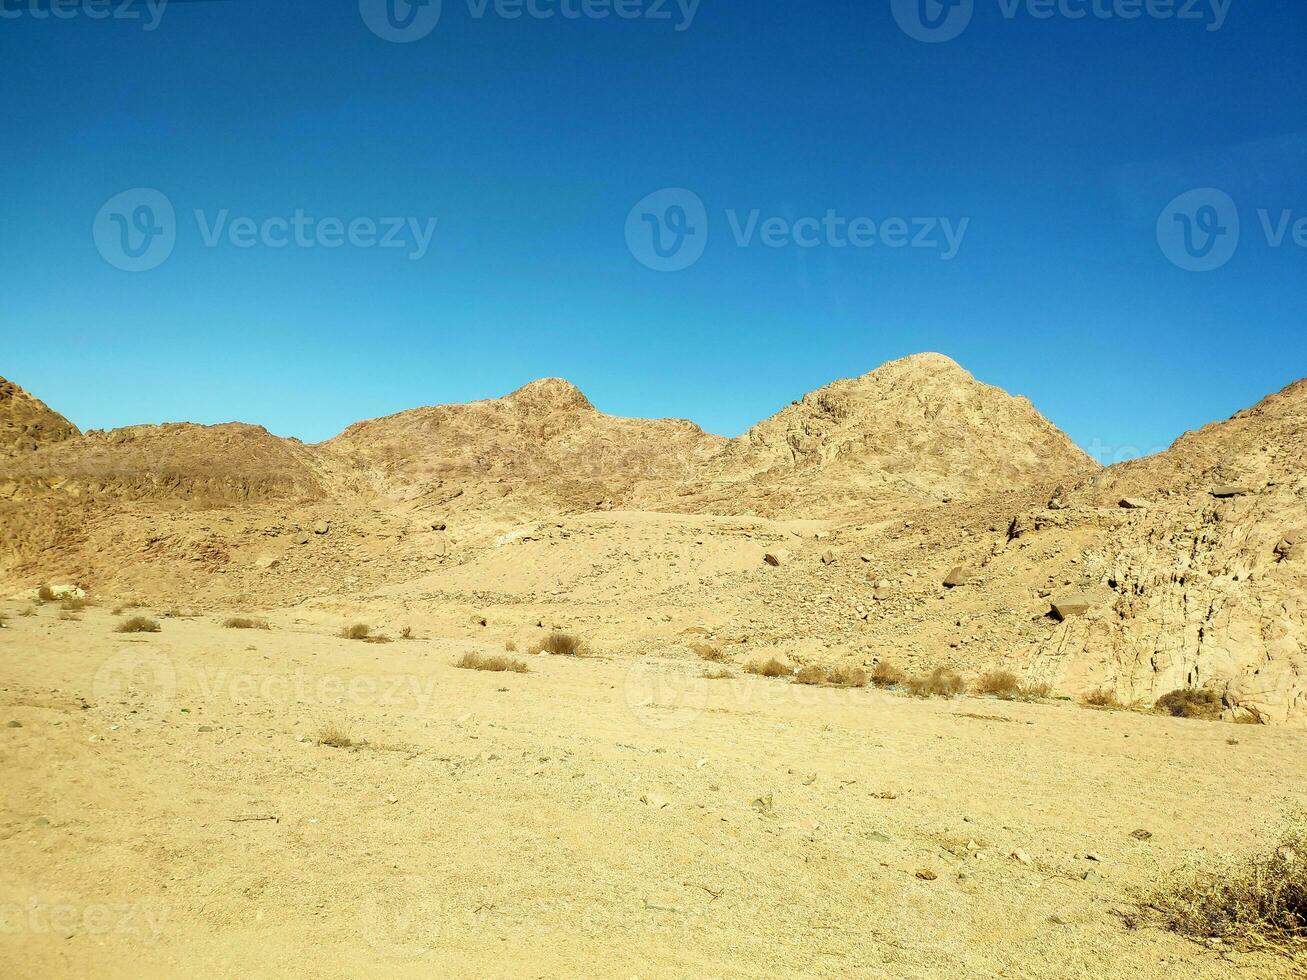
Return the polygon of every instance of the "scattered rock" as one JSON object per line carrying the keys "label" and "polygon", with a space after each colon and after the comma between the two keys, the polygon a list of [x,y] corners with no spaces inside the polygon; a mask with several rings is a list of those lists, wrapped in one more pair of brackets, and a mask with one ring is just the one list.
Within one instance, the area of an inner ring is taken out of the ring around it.
{"label": "scattered rock", "polygon": [[313,528],[313,533],[320,536],[328,534],[330,531],[330,524],[326,521],[318,521]]}
{"label": "scattered rock", "polygon": [[1142,841],[1150,840],[1153,836],[1152,832],[1145,829],[1138,829],[1130,833],[1131,837],[1137,840]]}
{"label": "scattered rock", "polygon": [[756,811],[765,816],[774,816],[774,799],[773,794],[769,792],[768,794],[755,798],[751,803],[752,808]]}
{"label": "scattered rock", "polygon": [[832,550],[826,550],[821,557],[821,562],[826,565],[834,564],[835,560],[835,556]]}
{"label": "scattered rock", "polygon": [[778,550],[773,552],[767,552],[763,557],[763,561],[767,564],[773,567],[778,567],[782,565],[789,556],[784,550]]}
{"label": "scattered rock", "polygon": [[656,794],[644,794],[639,798],[641,802],[654,809],[660,809],[665,808],[669,805],[669,801],[662,797]]}
{"label": "scattered rock", "polygon": [[1092,603],[1085,595],[1073,594],[1054,601],[1051,605],[1052,611],[1058,620],[1064,621],[1070,618],[1085,615],[1092,607]]}
{"label": "scattered rock", "polygon": [[437,521],[431,523],[430,527],[432,531],[436,531],[439,532],[447,530],[447,523],[443,521]]}
{"label": "scattered rock", "polygon": [[914,873],[916,878],[925,881],[933,881],[937,880],[937,876],[935,872],[929,869],[923,868],[918,870]]}
{"label": "scattered rock", "polygon": [[1066,490],[1064,486],[1058,486],[1048,502],[1047,508],[1051,510],[1059,510],[1067,508],[1070,505],[1066,499]]}
{"label": "scattered rock", "polygon": [[1012,852],[1010,856],[1014,860],[1026,866],[1034,864],[1032,858],[1024,850],[1018,849]]}
{"label": "scattered rock", "polygon": [[972,580],[974,576],[974,571],[969,568],[962,566],[957,566],[950,571],[943,581],[944,587],[952,589],[966,584]]}
{"label": "scattered rock", "polygon": [[1127,497],[1119,500],[1119,507],[1124,509],[1139,510],[1146,510],[1151,507],[1151,503],[1144,499],[1132,497]]}
{"label": "scattered rock", "polygon": [[1248,489],[1231,485],[1219,485],[1210,490],[1211,496],[1218,499],[1229,499],[1248,494],[1250,492]]}

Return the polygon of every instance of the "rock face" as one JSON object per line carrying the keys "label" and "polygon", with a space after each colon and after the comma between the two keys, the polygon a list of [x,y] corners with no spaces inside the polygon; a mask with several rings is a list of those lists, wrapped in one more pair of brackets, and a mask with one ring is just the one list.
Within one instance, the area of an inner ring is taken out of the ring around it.
{"label": "rock face", "polygon": [[1113,590],[1108,607],[1065,622],[1027,656],[1061,687],[1073,692],[1107,684],[1125,699],[1150,701],[1178,687],[1211,686],[1221,691],[1228,705],[1274,723],[1307,724],[1307,566],[1291,558],[1300,546],[1298,528],[1307,526],[1307,383],[1299,382],[1228,420],[1185,435],[1164,454],[1115,466],[1087,482],[1075,494],[1086,510],[1137,495],[1155,502],[1150,509],[1108,521],[1106,510],[1077,524],[1039,530],[1021,541],[1031,549],[1076,535],[1078,548],[1091,554],[1096,585]]}
{"label": "rock face", "polygon": [[81,433],[66,419],[13,383],[0,377],[0,455],[33,452],[44,446],[72,438]]}

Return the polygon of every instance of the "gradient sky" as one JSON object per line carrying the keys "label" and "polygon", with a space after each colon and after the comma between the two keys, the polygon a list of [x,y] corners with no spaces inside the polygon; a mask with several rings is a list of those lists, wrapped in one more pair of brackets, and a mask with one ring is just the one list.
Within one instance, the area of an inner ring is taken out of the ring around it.
{"label": "gradient sky", "polygon": [[[436,29],[412,44],[388,43],[366,27],[357,0],[216,0],[170,3],[153,31],[140,20],[40,17],[50,0],[4,0],[12,15],[0,21],[5,190],[0,200],[0,370],[85,428],[174,420],[254,422],[314,442],[354,421],[422,405],[499,395],[537,376],[564,375],[608,413],[691,418],[709,430],[733,436],[810,389],[915,351],[944,351],[984,380],[1025,396],[1104,461],[1165,447],[1183,431],[1226,416],[1307,373],[1307,246],[1266,241],[1256,212],[1307,218],[1307,5],[1300,0],[1232,0],[1217,31],[1208,0],[1197,5],[1207,20],[1040,17],[1016,0],[976,0],[972,22],[954,41],[924,44],[898,28],[889,0],[702,0],[688,26],[673,0],[670,20],[505,17],[446,0]],[[429,252],[416,262],[397,249],[206,246],[193,212],[236,217],[438,218]],[[736,246],[726,213],[762,217],[968,218],[966,237],[952,261],[929,249]],[[667,186],[691,189],[707,206],[709,242],[701,260],[681,272],[651,272],[626,247],[626,216],[641,198]],[[159,190],[177,209],[177,246],[162,266],[137,274],[114,268],[97,250],[91,227],[108,199],[138,186]],[[1218,187],[1236,202],[1243,232],[1237,253],[1219,270],[1190,273],[1169,262],[1155,234],[1159,215],[1182,192]]]}

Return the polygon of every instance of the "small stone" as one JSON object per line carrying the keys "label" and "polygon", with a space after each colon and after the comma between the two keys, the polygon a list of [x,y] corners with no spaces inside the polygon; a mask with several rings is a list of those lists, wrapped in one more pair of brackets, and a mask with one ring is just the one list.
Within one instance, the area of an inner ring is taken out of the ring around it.
{"label": "small stone", "polygon": [[328,534],[330,530],[330,524],[326,521],[318,521],[313,528],[313,532],[319,536]]}
{"label": "small stone", "polygon": [[772,793],[769,793],[764,796],[757,797],[751,803],[752,808],[764,816],[772,816],[774,812],[774,797]]}
{"label": "small stone", "polygon": [[945,578],[943,582],[944,587],[952,589],[967,584],[974,576],[974,571],[963,566],[957,566],[951,570]]}
{"label": "small stone", "polygon": [[213,732],[214,730],[214,726],[205,724],[198,727],[198,731],[202,733]]}
{"label": "small stone", "polygon": [[7,723],[6,727],[11,728],[22,728],[23,726],[21,722],[16,720],[11,720]]}
{"label": "small stone", "polygon": [[821,557],[821,562],[826,565],[834,564],[835,560],[835,556],[832,550],[826,550]]}
{"label": "small stone", "polygon": [[1139,829],[1132,832],[1130,836],[1135,839],[1141,841],[1145,841],[1150,840],[1153,836],[1152,832],[1145,829]]}
{"label": "small stone", "polygon": [[933,881],[937,880],[937,876],[935,872],[929,869],[923,868],[917,870],[915,873],[915,877],[924,881]]}
{"label": "small stone", "polygon": [[1097,862],[1102,862],[1103,858],[1095,852],[1090,852],[1085,855],[1085,859],[1090,861]]}
{"label": "small stone", "polygon": [[447,526],[446,522],[440,521],[432,522],[430,526],[432,531],[436,531],[438,532],[447,530]]}
{"label": "small stone", "polygon": [[779,550],[778,551],[765,553],[762,560],[767,564],[773,567],[778,567],[783,564],[788,556],[786,552]]}
{"label": "small stone", "polygon": [[1245,488],[1231,485],[1219,485],[1211,489],[1210,493],[1214,498],[1221,499],[1228,499],[1248,494],[1250,491]]}
{"label": "small stone", "polygon": [[1085,881],[1095,881],[1100,880],[1101,877],[1098,872],[1091,868],[1084,871],[1081,876],[1081,879]]}
{"label": "small stone", "polygon": [[1065,596],[1051,603],[1051,609],[1058,620],[1063,621],[1073,617],[1082,616],[1088,612],[1092,605],[1091,601],[1086,596],[1078,594]]}
{"label": "small stone", "polygon": [[1122,509],[1143,510],[1148,510],[1151,506],[1149,501],[1139,498],[1131,497],[1127,497],[1119,500],[1119,505]]}
{"label": "small stone", "polygon": [[1011,853],[1011,858],[1024,865],[1029,866],[1033,864],[1032,858],[1024,851],[1018,848]]}

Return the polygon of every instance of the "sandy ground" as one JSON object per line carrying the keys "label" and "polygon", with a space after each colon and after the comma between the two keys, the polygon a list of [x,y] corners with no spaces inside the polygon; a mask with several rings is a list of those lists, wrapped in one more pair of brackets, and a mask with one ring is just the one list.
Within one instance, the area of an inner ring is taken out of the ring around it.
{"label": "sandy ground", "polygon": [[[115,635],[108,611],[94,607],[73,623],[48,606],[29,619],[8,603],[9,627],[0,631],[0,835],[0,973],[7,977],[115,976],[818,977],[1271,977],[1300,975],[1287,960],[1214,950],[1153,930],[1127,931],[1117,914],[1166,867],[1266,845],[1289,805],[1307,805],[1307,736],[1302,732],[979,699],[921,702],[871,690],[819,690],[751,677],[707,682],[694,661],[527,657],[531,674],[492,674],[452,668],[458,653],[491,645],[429,638],[374,646],[334,637],[341,624],[274,615],[272,632],[224,630],[217,619],[164,619],[159,635]],[[350,750],[317,744],[318,729],[333,723],[364,745]]]}

